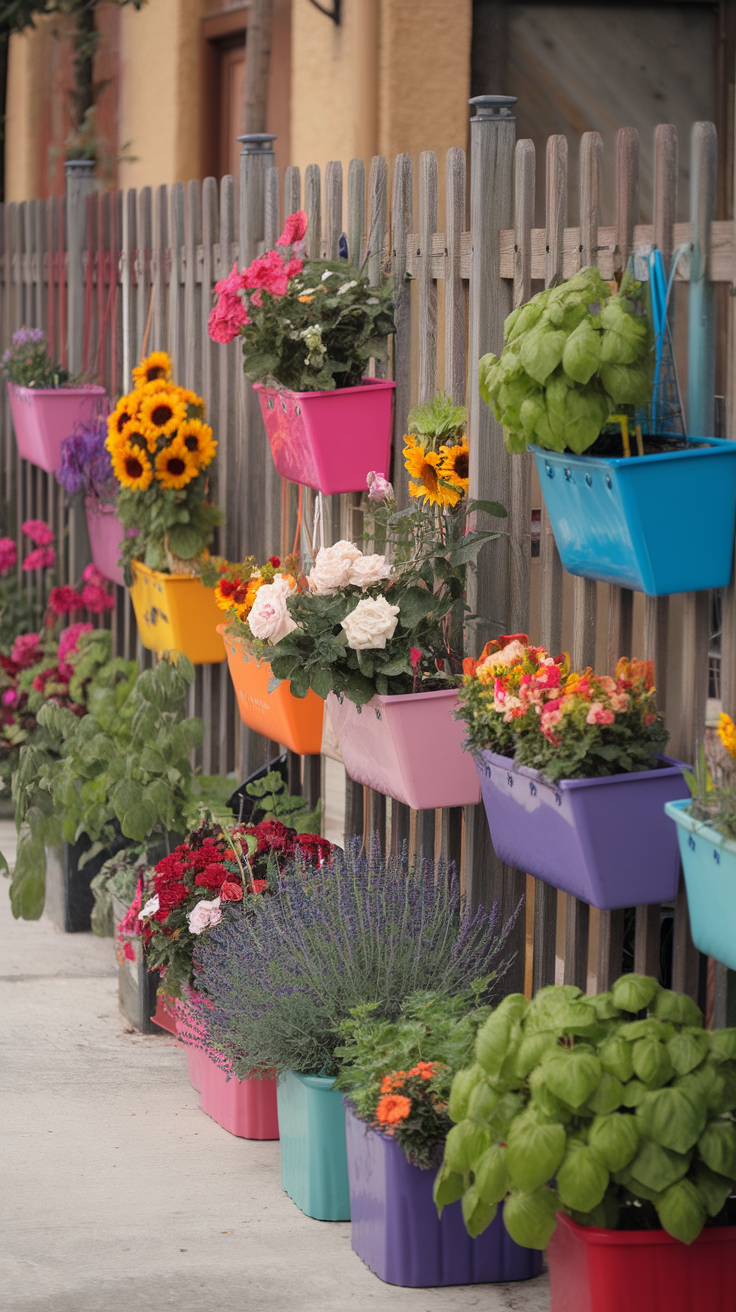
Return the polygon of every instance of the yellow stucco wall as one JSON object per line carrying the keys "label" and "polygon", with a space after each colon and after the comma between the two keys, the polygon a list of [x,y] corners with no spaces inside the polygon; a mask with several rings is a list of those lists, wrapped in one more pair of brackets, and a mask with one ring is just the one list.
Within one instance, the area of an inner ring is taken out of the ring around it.
{"label": "yellow stucco wall", "polygon": [[7,202],[36,198],[39,192],[39,146],[40,122],[38,97],[33,94],[39,72],[39,55],[42,42],[39,31],[30,31],[21,35],[11,36],[9,50],[7,95],[5,198]]}

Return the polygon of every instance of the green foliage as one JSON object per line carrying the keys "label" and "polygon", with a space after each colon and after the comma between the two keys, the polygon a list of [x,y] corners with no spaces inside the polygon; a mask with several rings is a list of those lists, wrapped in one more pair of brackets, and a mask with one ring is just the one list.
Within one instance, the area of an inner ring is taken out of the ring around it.
{"label": "green foliage", "polygon": [[465,435],[467,423],[467,410],[465,406],[458,406],[444,393],[438,392],[427,402],[420,402],[409,411],[408,420],[408,432],[420,437],[425,448],[437,451],[442,444],[453,445],[459,443]]}
{"label": "green foliage", "polygon": [[151,569],[168,572],[171,565],[167,548],[178,558],[191,562],[212,544],[215,528],[224,522],[224,512],[208,498],[208,473],[203,471],[182,489],[163,488],[155,479],[144,492],[121,487],[118,495],[117,513],[124,527],[137,529],[136,537],[123,537],[121,548],[127,586],[133,581],[129,563],[134,559],[140,560]]}
{"label": "green foliage", "polygon": [[396,1124],[393,1136],[410,1162],[425,1168],[436,1165],[437,1152],[452,1125],[446,1109],[454,1074],[471,1060],[477,1030],[489,1014],[489,1007],[477,1005],[477,998],[471,990],[452,996],[429,991],[410,995],[403,1004],[399,1016],[394,1020],[376,1015],[376,1004],[370,1003],[351,1009],[350,1017],[339,1026],[344,1042],[334,1053],[342,1061],[335,1087],[348,1093],[357,1115],[377,1129],[381,1128],[376,1116],[383,1080],[388,1075],[408,1072],[420,1062],[431,1063],[436,1071],[427,1084],[432,1100],[415,1100],[411,1117]]}
{"label": "green foliage", "polygon": [[241,331],[244,371],[249,379],[298,391],[318,391],[360,385],[370,358],[387,359],[387,337],[394,332],[392,291],[390,284],[372,286],[362,272],[343,261],[307,261],[301,273],[290,279],[286,294],[277,296],[263,289],[259,308],[250,299],[249,322]]}
{"label": "green foliage", "polygon": [[310,811],[308,801],[302,796],[290,794],[286,783],[279,771],[269,771],[262,779],[256,780],[246,786],[246,793],[255,801],[250,823],[255,824],[263,821],[278,820],[301,834],[319,834],[321,821],[321,803],[319,799],[315,808]]}
{"label": "green foliage", "polygon": [[[3,355],[0,365],[0,375],[9,382],[19,386],[47,389],[55,389],[68,385],[73,381],[65,369],[50,358],[47,339],[44,332],[39,329],[27,329],[23,327],[13,334],[12,345]],[[0,29],[4,26],[2,19],[2,8],[0,5]]]}
{"label": "green foliage", "polygon": [[[690,999],[663,989],[650,976],[624,975],[608,994],[586,999],[575,986],[550,986],[539,991],[529,1005],[505,999],[479,1030],[472,1061],[455,1076],[447,1110],[456,1124],[448,1137],[443,1165],[437,1178],[436,1200],[443,1203],[445,1191],[468,1198],[469,1233],[478,1233],[478,1197],[497,1204],[505,1198],[504,1219],[510,1234],[518,1243],[543,1249],[552,1234],[556,1210],[567,1211],[578,1223],[625,1229],[662,1227],[681,1242],[692,1243],[708,1217],[723,1221],[722,1209],[736,1182],[736,1030],[704,1031],[701,1013]],[[471,1114],[480,1080],[497,1096],[485,1099],[483,1115]],[[491,1166],[505,1146],[506,1178]],[[505,1099],[517,1100],[510,1114]]]}
{"label": "green foliage", "polygon": [[191,802],[190,752],[201,743],[203,728],[200,719],[183,719],[187,692],[194,678],[193,667],[184,655],[167,653],[153,669],[140,672],[136,663],[110,657],[110,633],[102,629],[80,637],[78,652],[71,655],[77,680],[94,670],[86,689],[87,714],[81,718],[49,701],[38,713],[39,737],[22,748],[12,785],[20,843],[10,895],[14,914],[36,919],[42,914],[45,891],[45,846],[74,841],[86,833],[98,852],[121,834],[135,843],[146,843],[154,833],[183,832]]}
{"label": "green foliage", "polygon": [[500,358],[490,353],[479,361],[479,391],[503,426],[508,452],[521,453],[531,441],[550,449],[581,453],[593,444],[614,408],[644,404],[650,399],[653,380],[653,338],[640,283],[627,274],[616,297],[595,268],[586,268],[565,283],[543,290],[505,320],[505,345]]}
{"label": "green foliage", "polygon": [[92,878],[90,886],[94,897],[94,905],[91,916],[91,924],[92,932],[101,937],[113,937],[115,933],[113,910],[113,896],[117,896],[128,907],[134,899],[139,878],[144,874],[147,863],[145,854],[140,854],[138,847],[131,847],[122,850],[105,861],[97,875]]}

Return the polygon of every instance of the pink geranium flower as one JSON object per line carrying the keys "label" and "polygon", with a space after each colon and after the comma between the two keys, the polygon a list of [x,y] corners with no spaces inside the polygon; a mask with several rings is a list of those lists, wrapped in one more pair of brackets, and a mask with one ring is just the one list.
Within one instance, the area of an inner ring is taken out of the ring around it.
{"label": "pink geranium flower", "polygon": [[0,540],[0,573],[5,574],[15,566],[17,561],[17,550],[15,542],[10,537],[2,537]]}
{"label": "pink geranium flower", "polygon": [[216,306],[212,309],[208,318],[208,331],[211,339],[221,344],[227,344],[235,339],[238,335],[241,327],[249,323],[250,321],[240,296],[232,293],[222,292],[219,296]]}
{"label": "pink geranium flower", "polygon": [[53,547],[47,546],[43,546],[31,551],[24,561],[22,567],[24,571],[32,571],[54,566],[55,560],[55,551]]}
{"label": "pink geranium flower", "polygon": [[243,285],[249,289],[263,289],[278,297],[286,293],[288,284],[288,278],[285,265],[281,256],[276,250],[268,251],[264,256],[255,259],[248,268],[243,271]]}
{"label": "pink geranium flower", "polygon": [[40,636],[37,632],[16,636],[11,653],[11,659],[22,668],[28,668],[41,659]]}
{"label": "pink geranium flower", "polygon": [[54,539],[54,533],[50,526],[43,521],[39,520],[27,520],[22,525],[22,530],[36,545],[41,547],[48,546]]}
{"label": "pink geranium flower", "polygon": [[82,580],[99,586],[105,586],[106,582],[105,578],[101,573],[94,563],[90,563],[84,569],[82,575]]}
{"label": "pink geranium flower", "polygon": [[277,240],[276,245],[284,245],[289,246],[302,239],[305,235],[307,228],[308,221],[306,212],[300,209],[287,217],[283,233]]}
{"label": "pink geranium flower", "polygon": [[81,594],[81,601],[83,606],[93,613],[99,614],[114,608],[115,602],[114,596],[106,592],[105,588],[97,584],[86,583]]}
{"label": "pink geranium flower", "polygon": [[81,608],[84,604],[82,597],[75,589],[67,585],[63,585],[52,589],[49,596],[48,605],[55,615],[61,616],[72,610]]}
{"label": "pink geranium flower", "polygon": [[63,678],[68,679],[72,677],[74,669],[67,658],[71,652],[77,649],[79,638],[84,634],[93,631],[93,625],[89,623],[77,623],[66,628],[62,633],[59,641],[58,656],[58,667]]}

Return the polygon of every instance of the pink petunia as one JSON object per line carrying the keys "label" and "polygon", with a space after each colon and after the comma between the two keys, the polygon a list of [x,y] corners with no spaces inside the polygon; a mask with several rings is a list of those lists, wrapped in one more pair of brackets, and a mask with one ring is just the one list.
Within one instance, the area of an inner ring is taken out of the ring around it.
{"label": "pink petunia", "polygon": [[15,542],[10,537],[2,537],[0,540],[0,573],[5,574],[15,566],[17,561],[17,550]]}
{"label": "pink petunia", "polygon": [[24,561],[22,567],[24,571],[32,571],[54,566],[55,560],[55,551],[53,547],[47,546],[37,548],[30,552]]}
{"label": "pink petunia", "polygon": [[302,239],[305,235],[308,221],[306,212],[300,209],[287,217],[283,233],[277,240],[276,245],[282,245],[289,246]]}
{"label": "pink petunia", "polygon": [[54,533],[50,526],[43,521],[39,520],[27,520],[22,525],[22,530],[36,545],[41,547],[48,546],[54,539]]}

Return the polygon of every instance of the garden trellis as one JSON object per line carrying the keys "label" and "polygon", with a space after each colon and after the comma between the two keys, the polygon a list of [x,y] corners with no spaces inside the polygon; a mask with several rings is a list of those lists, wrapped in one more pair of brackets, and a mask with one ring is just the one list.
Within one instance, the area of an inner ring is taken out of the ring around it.
{"label": "garden trellis", "polygon": [[[215,281],[274,243],[284,215],[304,206],[310,254],[337,259],[344,232],[350,261],[368,260],[370,279],[394,281],[397,326],[389,372],[396,382],[393,478],[400,501],[408,496],[400,445],[410,405],[441,388],[469,408],[472,495],[506,503],[508,537],[483,549],[473,587],[473,608],[493,622],[476,633],[477,645],[499,632],[525,631],[554,651],[568,647],[575,665],[611,670],[620,654],[654,660],[660,705],[669,715],[672,755],[691,761],[705,723],[708,686],[709,593],[652,598],[564,574],[543,505],[538,562],[532,556],[532,508],[543,504],[533,482],[531,456],[508,458],[499,426],[478,395],[477,362],[485,352],[501,350],[504,318],[538,288],[592,263],[610,280],[636,249],[656,246],[667,268],[677,247],[688,245],[690,258],[677,260],[676,283],[689,282],[688,430],[695,435],[714,435],[716,286],[736,284],[734,223],[716,219],[716,133],[712,123],[695,123],[690,144],[692,196],[689,223],[677,223],[678,142],[674,127],[660,124],[656,132],[653,224],[639,224],[637,131],[626,126],[617,135],[617,214],[600,214],[602,140],[595,131],[582,135],[579,179],[568,179],[566,138],[554,136],[547,142],[545,227],[534,228],[535,151],[532,141],[516,141],[512,97],[480,97],[470,127],[470,158],[454,147],[445,160],[444,231],[438,231],[438,162],[433,152],[387,160],[336,162],[278,173],[269,141],[244,138],[240,177],[107,193],[95,192],[90,166],[69,166],[66,197],[0,206],[0,320],[3,348],[19,325],[46,327],[52,348],[73,371],[97,372],[112,395],[125,391],[142,348],[170,350],[177,380],[204,395],[218,442],[217,495],[228,516],[217,549],[232,559],[288,550],[297,524],[297,491],[273,470],[256,398],[242,375],[239,344],[218,346],[205,328]],[[495,860],[483,807],[416,813],[347,781],[346,833],[377,834],[396,851],[405,842],[422,855],[442,854],[460,862],[468,891],[477,902],[498,901],[506,917],[526,894],[525,910],[516,922],[512,988],[563,980],[604,990],[621,972],[626,927],[633,920],[633,967],[641,972],[659,974],[661,907],[601,913]],[[24,517],[47,517],[57,533],[62,582],[77,577],[87,549],[83,515],[67,511],[53,478],[18,460],[6,401],[0,410],[0,497],[17,533]],[[204,773],[251,772],[278,750],[241,726],[225,664],[199,669],[190,708],[205,718],[206,735],[200,761]],[[691,944],[686,899],[681,888],[673,913],[672,986],[705,1000],[707,966]],[[723,599],[722,693],[724,709],[736,713],[736,610],[732,584]],[[325,499],[324,541],[361,536],[360,497],[347,495]],[[118,652],[151,662],[139,646],[128,596],[120,589],[112,622]],[[320,757],[290,757],[291,780],[314,801],[320,790]],[[727,973],[715,966],[708,991],[718,1024],[734,1023]],[[725,435],[736,439],[736,387],[729,357]],[[579,227],[567,224],[568,191],[579,186]],[[303,522],[314,520],[314,495],[304,490]],[[706,519],[681,531],[708,533]],[[735,349],[730,299],[728,351]]]}

